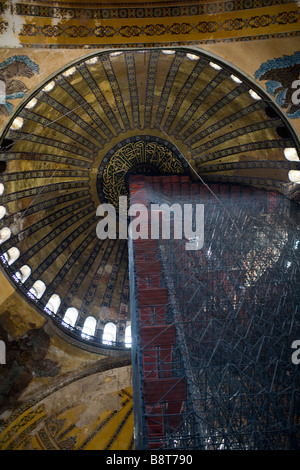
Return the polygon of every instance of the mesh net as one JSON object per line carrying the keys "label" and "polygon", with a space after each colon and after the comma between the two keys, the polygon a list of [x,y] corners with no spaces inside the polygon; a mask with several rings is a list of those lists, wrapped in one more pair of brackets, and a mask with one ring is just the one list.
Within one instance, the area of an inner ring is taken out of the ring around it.
{"label": "mesh net", "polygon": [[[292,344],[299,336],[300,282],[300,207],[279,194],[243,187],[220,184],[208,187],[196,184],[170,184],[162,178],[149,178],[145,180],[146,193],[135,193],[137,199],[154,203],[180,204],[184,216],[184,204],[204,204],[204,243],[200,250],[187,250],[188,238],[175,239],[172,230],[170,238],[151,241],[139,240],[133,242],[136,308],[134,313],[137,317],[135,334],[138,341],[132,352],[138,356],[140,407],[135,409],[135,413],[141,413],[143,445],[149,448],[212,449],[297,449],[300,441],[299,408],[299,366],[292,361]],[[156,301],[158,289],[165,289],[168,297],[164,304]],[[147,290],[154,298],[145,305],[139,293]],[[150,386],[164,390],[159,394],[149,393]]]}

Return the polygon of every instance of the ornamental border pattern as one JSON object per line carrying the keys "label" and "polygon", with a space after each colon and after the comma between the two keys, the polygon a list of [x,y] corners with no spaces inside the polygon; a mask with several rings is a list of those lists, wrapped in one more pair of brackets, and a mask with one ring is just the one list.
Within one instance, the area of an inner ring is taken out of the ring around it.
{"label": "ornamental border pattern", "polygon": [[300,20],[300,11],[293,10],[272,15],[266,14],[243,19],[243,18],[226,19],[223,21],[199,21],[198,23],[182,22],[183,23],[175,22],[169,25],[161,23],[157,23],[145,25],[123,25],[119,28],[112,25],[103,25],[92,27],[72,25],[64,26],[46,24],[41,26],[32,23],[24,24],[20,33],[20,37],[33,37],[40,36],[48,38],[58,38],[60,37],[73,39],[94,38],[92,37],[111,39],[115,37],[119,37],[127,39],[132,37],[139,38],[144,36],[149,37],[171,35],[208,34],[216,33],[222,31],[228,32],[249,29],[254,31],[259,28],[263,28],[271,26],[284,26],[288,24],[297,24]]}
{"label": "ornamental border pattern", "polygon": [[295,31],[280,33],[274,33],[240,37],[208,39],[190,40],[183,41],[149,42],[124,43],[123,42],[111,44],[107,43],[93,43],[89,44],[83,43],[82,44],[74,43],[51,44],[47,43],[39,44],[41,43],[20,43],[20,48],[37,49],[93,49],[118,49],[126,47],[134,49],[135,48],[139,49],[140,48],[146,49],[150,48],[163,47],[188,46],[211,45],[212,44],[226,43],[243,42],[258,40],[263,40],[278,39],[300,37],[300,29],[299,31]]}
{"label": "ornamental border pattern", "polygon": [[[139,6],[134,7],[125,5],[109,6],[103,7],[103,2],[96,6],[87,4],[83,6],[61,6],[37,5],[21,3],[16,3],[15,8],[15,14],[23,16],[31,16],[49,18],[57,18],[67,20],[77,20],[81,18],[84,11],[85,19],[92,20],[124,19],[133,18],[141,19],[148,18],[161,18],[193,16],[216,14],[261,8],[267,8],[273,6],[292,3],[290,0],[260,0],[226,0],[228,1],[208,2],[194,2],[194,4],[179,5],[169,4],[171,5]],[[5,2],[1,2],[0,12],[5,10]]]}

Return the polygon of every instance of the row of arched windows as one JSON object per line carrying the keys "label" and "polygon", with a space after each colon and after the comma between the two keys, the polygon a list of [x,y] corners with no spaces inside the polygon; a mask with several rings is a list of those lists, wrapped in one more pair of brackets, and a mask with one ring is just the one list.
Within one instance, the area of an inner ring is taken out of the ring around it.
{"label": "row of arched windows", "polygon": [[[102,344],[109,345],[113,345],[117,339],[117,327],[113,322],[109,322],[104,325],[102,340]],[[88,339],[94,336],[97,322],[95,317],[89,315],[85,320],[81,332],[81,337],[84,339]],[[66,311],[62,319],[63,324],[67,327],[75,327],[79,313],[77,309],[73,307],[69,307]],[[60,306],[61,300],[58,294],[53,294],[48,301],[44,309],[53,313],[56,314]],[[33,285],[29,292],[39,299],[46,290],[46,286],[43,282],[38,280]],[[125,338],[124,342],[126,347],[131,347],[131,326],[129,323],[125,330]]]}
{"label": "row of arched windows", "polygon": [[[111,322],[107,322],[104,327],[102,337],[102,344],[107,345],[112,345],[116,342],[117,338],[116,339],[117,333],[117,325]],[[96,327],[96,321],[95,317],[88,316],[85,321],[82,329],[81,336],[86,339],[94,335]],[[132,325],[128,324],[125,330],[125,336],[124,341],[125,347],[131,347],[131,326]],[[70,312],[68,312],[69,308],[66,313],[63,321],[66,321],[65,318],[70,316]]]}
{"label": "row of arched windows", "polygon": [[[104,325],[102,339],[102,343],[106,345],[112,345],[116,342],[117,334],[117,327],[113,322],[109,322]],[[40,280],[36,280],[26,294],[33,299],[41,299],[46,290],[46,286],[44,282]],[[81,333],[82,338],[87,339],[94,336],[96,329],[96,318],[91,316],[86,318]],[[79,312],[76,308],[70,306],[66,311],[61,322],[67,327],[75,327]],[[2,261],[6,264],[10,266],[20,257],[20,250],[16,247],[13,246],[1,255]],[[23,284],[30,277],[32,270],[28,265],[23,265],[20,269],[13,274],[13,278],[18,282]],[[59,295],[53,294],[48,301],[44,309],[50,313],[56,314],[60,306],[61,302]],[[6,241],[11,237],[11,231],[9,227],[3,227],[0,231],[0,245]],[[125,337],[124,342],[126,347],[131,347],[131,326],[129,323],[125,330]],[[7,212],[5,207],[0,205],[0,220],[5,216]],[[0,197],[4,192],[4,184],[0,182]]]}
{"label": "row of arched windows", "polygon": [[[109,321],[104,327],[102,339],[102,343],[106,345],[112,345],[116,342],[117,328],[115,324]],[[82,338],[87,339],[94,336],[96,328],[96,317],[88,316],[85,321],[81,333]],[[46,290],[46,286],[44,282],[40,280],[36,280],[26,294],[33,299],[41,299]],[[71,307],[66,310],[62,322],[66,327],[75,327],[78,316],[78,310],[73,307]],[[3,261],[9,265],[12,265],[17,260],[20,255],[19,248],[13,247],[1,255]],[[61,304],[61,300],[58,294],[53,294],[48,301],[44,309],[48,312],[56,314]],[[14,273],[13,278],[17,281],[23,283],[28,279],[31,274],[31,268],[27,265],[23,265],[19,270]],[[131,327],[129,324],[125,330],[125,338],[124,342],[126,347],[131,347]]]}
{"label": "row of arched windows", "polygon": [[[102,344],[109,345],[114,345],[117,339],[117,326],[111,322],[107,322],[104,327],[102,337]],[[95,317],[89,315],[85,320],[81,332],[81,337],[84,339],[89,339],[95,335],[97,321]],[[73,307],[69,307],[66,311],[62,319],[62,323],[67,327],[75,327],[79,313],[77,309]],[[41,280],[37,280],[27,294],[33,298],[40,299],[46,290],[46,286]],[[59,295],[53,294],[49,299],[43,310],[56,314],[60,306],[61,302]],[[131,347],[131,326],[129,323],[125,330],[125,340],[124,338],[125,347]]]}
{"label": "row of arched windows", "polygon": [[[102,339],[102,343],[108,345],[112,345],[116,342],[117,328],[115,324],[109,321],[104,327]],[[96,318],[89,315],[86,319],[81,332],[82,338],[87,339],[94,336],[96,328]],[[46,290],[46,286],[44,282],[40,280],[36,280],[26,294],[33,299],[41,299]],[[67,327],[74,327],[78,317],[78,310],[73,307],[69,307],[66,311],[62,320],[63,324]],[[52,294],[43,310],[56,314],[61,304],[61,300],[58,294]],[[19,249],[13,246],[2,255],[2,260],[9,265],[16,261],[20,255]],[[19,270],[14,273],[13,278],[17,281],[23,283],[28,279],[31,274],[31,268],[27,265],[23,265]],[[124,342],[126,347],[131,347],[131,327],[129,324],[125,330],[125,338]]]}
{"label": "row of arched windows", "polygon": [[[102,337],[102,344],[107,345],[112,345],[116,342],[117,338],[117,325],[111,322],[107,322],[104,327]],[[88,316],[85,320],[83,327],[81,331],[81,338],[88,339],[94,336],[96,328],[96,318],[92,316]],[[78,316],[78,312],[76,308],[70,306],[66,311],[62,321],[67,326],[74,327]],[[124,341],[125,347],[131,347],[131,326],[129,323],[125,329],[125,336]]]}

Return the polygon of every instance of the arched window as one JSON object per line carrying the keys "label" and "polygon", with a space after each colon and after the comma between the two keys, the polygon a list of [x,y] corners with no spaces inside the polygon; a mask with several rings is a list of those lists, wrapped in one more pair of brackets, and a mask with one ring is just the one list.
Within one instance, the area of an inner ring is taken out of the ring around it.
{"label": "arched window", "polygon": [[50,298],[48,302],[45,307],[45,309],[47,309],[54,313],[54,314],[57,313],[58,310],[61,302],[59,295],[55,294],[53,294]]}
{"label": "arched window", "polygon": [[43,281],[39,280],[37,280],[33,285],[27,294],[32,298],[35,299],[40,299],[44,293],[46,289],[46,286]]}
{"label": "arched window", "polygon": [[300,184],[300,171],[298,170],[290,170],[288,174],[289,180],[294,183],[299,184]]}
{"label": "arched window", "polygon": [[78,311],[76,308],[72,307],[71,307],[67,309],[63,318],[63,322],[68,325],[74,327],[78,316]]}
{"label": "arched window", "polygon": [[114,323],[110,322],[106,324],[103,331],[102,342],[104,344],[108,345],[112,345],[116,340],[116,326]]}
{"label": "arched window", "polygon": [[8,265],[12,265],[19,257],[20,256],[20,252],[18,248],[14,247],[11,247],[7,252],[3,254],[8,264]]}
{"label": "arched window", "polygon": [[2,219],[6,214],[6,210],[5,206],[0,206],[0,219]]}
{"label": "arched window", "polygon": [[49,92],[53,90],[55,86],[55,81],[53,80],[51,81],[47,84],[45,86],[42,90],[44,92]]}
{"label": "arched window", "polygon": [[230,76],[233,81],[239,84],[243,83],[241,82],[243,81],[239,79],[239,78],[232,74],[231,76]]}
{"label": "arched window", "polygon": [[5,188],[3,183],[0,183],[0,194],[1,196],[4,192],[4,190]]}
{"label": "arched window", "polygon": [[12,123],[10,127],[11,130],[17,130],[21,129],[24,123],[24,119],[22,117],[18,116],[17,116]]}
{"label": "arched window", "polygon": [[186,55],[188,59],[193,60],[199,60],[200,57],[199,56],[195,54],[187,53]]}
{"label": "arched window", "polygon": [[284,155],[287,160],[292,161],[299,161],[299,157],[296,148],[294,148],[288,147],[284,149]]}
{"label": "arched window", "polygon": [[167,55],[174,55],[175,54],[175,50],[171,50],[167,49],[169,50],[162,50],[162,54],[163,53]]}
{"label": "arched window", "polygon": [[13,277],[22,283],[24,283],[29,277],[31,273],[31,268],[27,265],[23,265],[20,269],[20,270],[15,273]]}
{"label": "arched window", "polygon": [[32,109],[36,106],[37,102],[37,100],[35,97],[33,98],[26,104],[25,108],[28,109]]}
{"label": "arched window", "polygon": [[86,60],[85,63],[85,64],[90,65],[94,64],[98,61],[98,57],[93,57],[91,58]]}
{"label": "arched window", "polygon": [[209,62],[209,65],[216,70],[221,70],[222,68],[221,66],[213,62]]}
{"label": "arched window", "polygon": [[261,100],[261,98],[254,90],[250,89],[249,92],[250,96],[254,99],[257,100]]}
{"label": "arched window", "polygon": [[64,77],[68,77],[73,75],[75,74],[77,69],[76,68],[74,65],[73,67],[71,67],[62,73],[62,74]]}
{"label": "arched window", "polygon": [[0,230],[0,244],[1,244],[10,238],[11,234],[11,230],[7,227],[5,227]]}
{"label": "arched window", "polygon": [[124,337],[125,347],[126,347],[130,348],[132,344],[131,326],[131,324],[130,323],[126,326],[125,331],[125,339]]}
{"label": "arched window", "polygon": [[86,318],[86,319],[83,326],[81,336],[86,339],[89,339],[89,337],[94,335],[96,327],[96,320],[94,317],[90,316]]}

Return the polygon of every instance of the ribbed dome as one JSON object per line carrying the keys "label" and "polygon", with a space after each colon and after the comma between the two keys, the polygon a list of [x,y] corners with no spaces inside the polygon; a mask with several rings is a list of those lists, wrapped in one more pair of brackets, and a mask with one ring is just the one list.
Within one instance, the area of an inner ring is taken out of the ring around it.
{"label": "ribbed dome", "polygon": [[[2,135],[1,158],[7,164],[1,175],[1,259],[5,271],[24,293],[44,314],[52,317],[61,334],[87,348],[110,347],[124,348],[125,330],[130,321],[128,307],[129,294],[127,248],[126,240],[99,240],[96,235],[96,210],[100,203],[111,202],[117,206],[118,195],[126,195],[128,175],[134,173],[171,174],[189,174],[206,182],[230,182],[274,190],[290,195],[299,174],[299,147],[294,131],[269,97],[248,78],[220,60],[196,49],[177,48],[169,49],[127,50],[98,52],[76,61],[41,85],[20,106]],[[112,338],[102,345],[102,334],[107,323],[111,328]],[[92,326],[82,338],[82,330],[88,316]]]}

